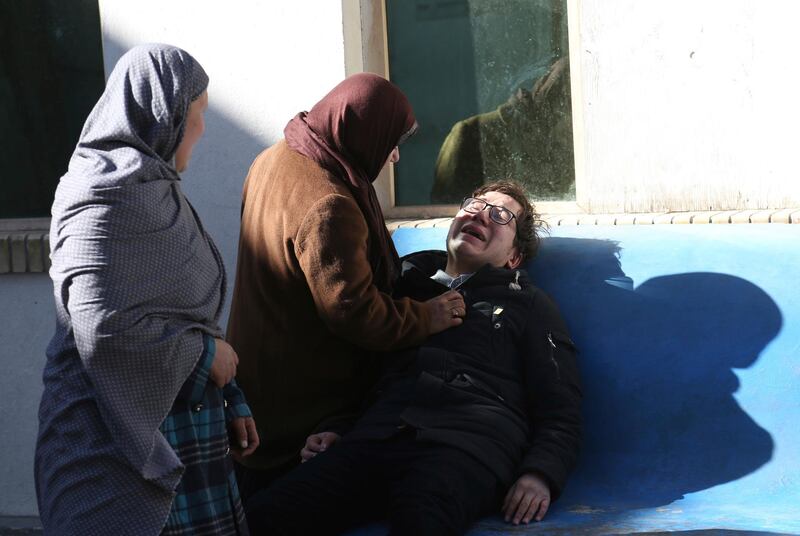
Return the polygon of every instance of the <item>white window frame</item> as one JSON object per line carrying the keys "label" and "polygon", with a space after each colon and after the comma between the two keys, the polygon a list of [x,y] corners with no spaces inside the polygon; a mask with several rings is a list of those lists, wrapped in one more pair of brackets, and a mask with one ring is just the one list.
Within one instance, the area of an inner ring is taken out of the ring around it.
{"label": "white window frame", "polygon": [[[342,0],[342,10],[346,75],[362,72],[371,72],[391,79],[389,70],[385,0]],[[550,202],[537,202],[536,207],[542,214],[576,214],[585,213],[582,207],[588,206],[585,164],[582,82],[580,64],[580,0],[567,0],[568,30],[572,103],[573,139],[575,162],[576,201]],[[459,208],[455,205],[431,205],[397,206],[395,196],[395,176],[392,164],[382,171],[374,185],[385,215],[388,219],[411,218],[428,218],[452,216]]]}

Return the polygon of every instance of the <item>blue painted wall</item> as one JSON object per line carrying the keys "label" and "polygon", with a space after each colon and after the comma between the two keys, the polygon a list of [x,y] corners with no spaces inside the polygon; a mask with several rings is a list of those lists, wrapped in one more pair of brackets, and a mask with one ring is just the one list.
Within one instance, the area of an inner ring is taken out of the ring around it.
{"label": "blue painted wall", "polygon": [[[566,491],[544,522],[528,527],[530,533],[585,529],[597,533],[715,528],[800,533],[800,293],[795,272],[800,264],[800,225],[623,226],[557,227],[544,241],[539,255],[528,267],[534,281],[556,299],[579,347],[585,395],[586,438],[581,460]],[[398,229],[393,236],[401,255],[420,249],[443,249],[447,229]],[[498,519],[480,522],[473,534],[492,533],[505,524]]]}

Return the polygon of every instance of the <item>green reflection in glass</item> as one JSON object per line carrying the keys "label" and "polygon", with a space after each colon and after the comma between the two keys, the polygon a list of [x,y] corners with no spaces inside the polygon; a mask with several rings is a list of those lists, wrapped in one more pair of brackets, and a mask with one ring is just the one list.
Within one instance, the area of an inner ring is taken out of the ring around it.
{"label": "green reflection in glass", "polygon": [[398,206],[458,202],[478,185],[497,179],[514,179],[525,184],[535,200],[574,200],[575,196],[567,35],[566,0],[386,0],[390,78],[405,91],[411,101],[420,124],[420,131],[402,146],[400,163],[396,167],[396,197]]}
{"label": "green reflection in glass", "polygon": [[49,216],[54,191],[60,177],[65,171],[86,117],[103,91],[104,82],[98,0],[38,0],[34,1],[0,0],[0,218],[33,217]]}

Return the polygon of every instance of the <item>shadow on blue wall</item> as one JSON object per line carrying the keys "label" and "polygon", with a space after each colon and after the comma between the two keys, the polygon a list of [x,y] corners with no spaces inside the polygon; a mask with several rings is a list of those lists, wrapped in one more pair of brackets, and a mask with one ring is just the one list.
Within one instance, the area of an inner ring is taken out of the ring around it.
{"label": "shadow on blue wall", "polygon": [[758,287],[741,278],[717,273],[688,273],[652,278],[636,286],[623,272],[619,259],[620,248],[614,241],[552,237],[545,240],[538,258],[528,267],[535,283],[552,295],[561,308],[579,348],[584,390],[585,439],[582,457],[558,508],[579,504],[633,508],[666,505],[690,493],[735,480],[756,470],[771,459],[773,448],[772,436],[744,412],[732,395],[740,386],[733,369],[750,367],[782,327],[782,315],[773,300]]}

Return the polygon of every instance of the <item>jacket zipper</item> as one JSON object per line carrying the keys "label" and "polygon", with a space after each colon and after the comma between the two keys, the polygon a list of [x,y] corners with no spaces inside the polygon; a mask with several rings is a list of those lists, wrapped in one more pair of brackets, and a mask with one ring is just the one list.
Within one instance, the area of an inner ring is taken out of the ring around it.
{"label": "jacket zipper", "polygon": [[501,395],[497,393],[485,383],[474,378],[470,375],[466,373],[459,374],[470,384],[474,387],[481,391],[494,397],[505,404],[505,399]]}
{"label": "jacket zipper", "polygon": [[558,363],[555,358],[554,351],[556,349],[556,345],[553,339],[551,332],[547,332],[547,339],[551,346],[550,351],[550,358],[556,370],[557,375],[557,379],[561,380],[560,371],[560,367]]}

